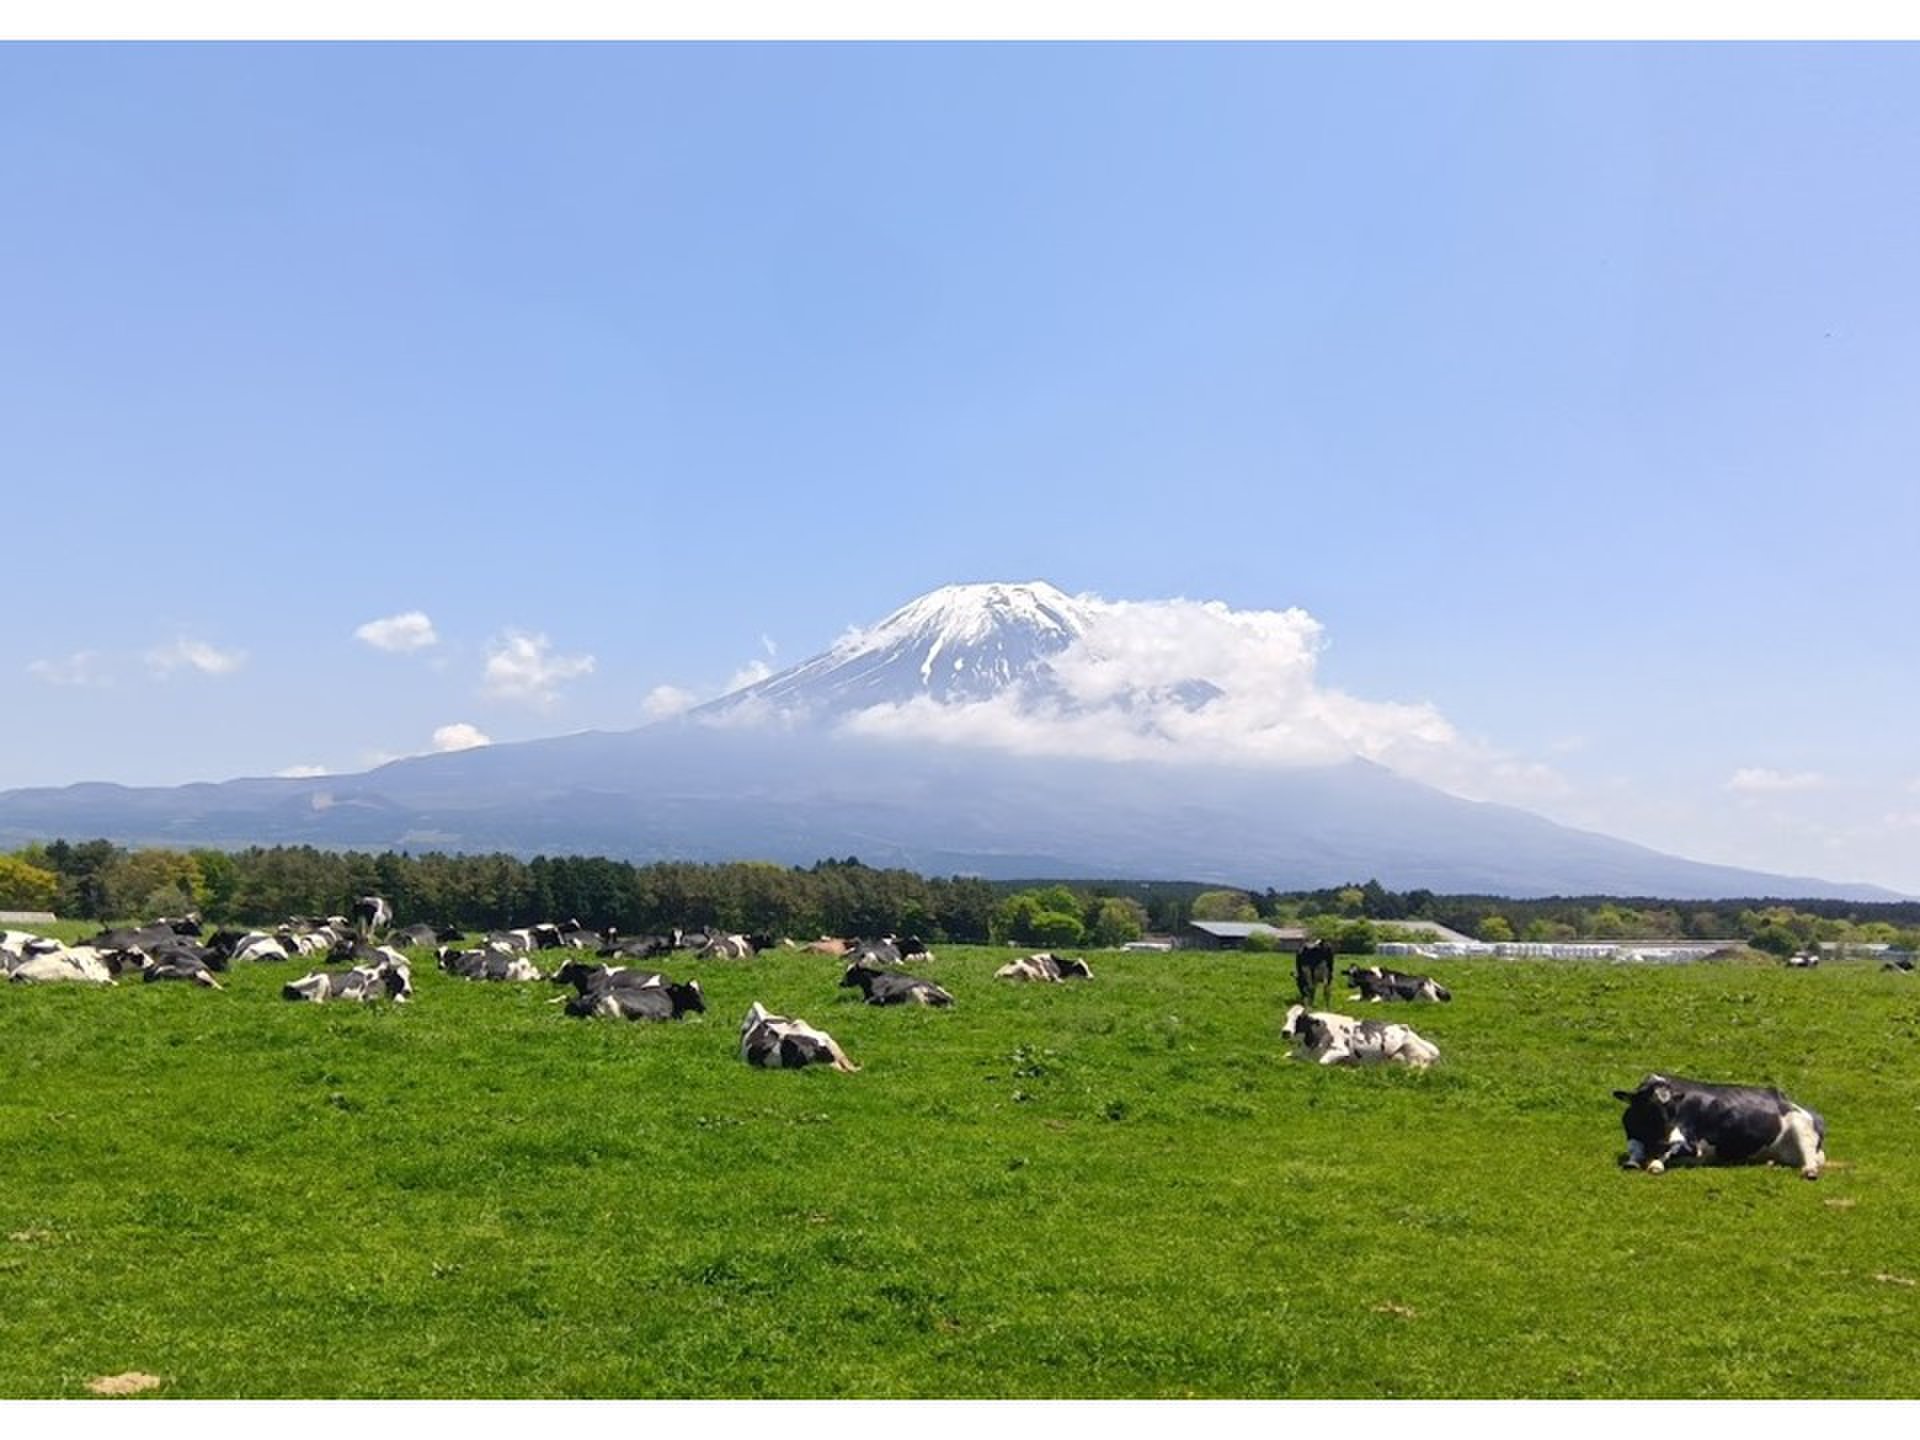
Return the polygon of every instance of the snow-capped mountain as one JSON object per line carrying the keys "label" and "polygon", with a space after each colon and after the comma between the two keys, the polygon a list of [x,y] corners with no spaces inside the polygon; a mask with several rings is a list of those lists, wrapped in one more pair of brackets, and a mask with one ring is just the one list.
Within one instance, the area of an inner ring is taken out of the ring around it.
{"label": "snow-capped mountain", "polygon": [[[1369,761],[1369,741],[1447,739],[1443,720],[1425,710],[1346,697],[1314,680],[1318,624],[1302,612],[1233,612],[1207,603],[1106,601],[1035,583],[951,585],[925,595],[809,660],[684,715],[634,730],[499,744],[393,762],[362,774],[134,789],[103,783],[0,792],[0,846],[61,837],[176,846],[296,843],[341,848],[600,854],[639,861],[758,859],[801,865],[845,853],[936,874],[1181,879],[1290,890],[1375,877],[1391,888],[1508,895],[1743,896],[1899,898],[1881,889],[1706,865],[1557,824],[1512,807],[1466,801]],[[914,725],[874,726],[889,713]]]}
{"label": "snow-capped mountain", "polygon": [[984,700],[1019,685],[1047,686],[1051,659],[1086,634],[1092,619],[1089,605],[1044,582],[951,584],[919,597],[871,627],[853,630],[822,654],[698,708],[694,714],[721,715],[760,705],[791,715],[825,719],[883,704],[902,704],[922,696],[942,705]]}

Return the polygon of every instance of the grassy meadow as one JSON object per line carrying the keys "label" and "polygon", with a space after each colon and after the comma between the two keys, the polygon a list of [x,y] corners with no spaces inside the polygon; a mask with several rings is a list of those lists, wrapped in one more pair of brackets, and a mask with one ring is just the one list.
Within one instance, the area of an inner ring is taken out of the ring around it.
{"label": "grassy meadow", "polygon": [[[1287,956],[1095,953],[1092,984],[1021,987],[989,978],[1007,951],[940,947],[928,973],[959,997],[952,1011],[866,1008],[819,956],[668,964],[703,981],[709,1014],[674,1026],[569,1019],[548,987],[462,983],[416,961],[413,1005],[289,1005],[277,993],[295,965],[245,967],[218,993],[172,985],[0,987],[0,1397],[82,1395],[89,1378],[137,1369],[163,1378],[162,1397],[1920,1396],[1920,981],[1859,965],[1804,972],[1710,964],[1673,968],[1500,961],[1432,962],[1454,1004],[1393,1008],[1444,1051],[1432,1073],[1322,1069],[1288,1059],[1277,1034],[1293,985]],[[1818,1183],[1766,1168],[1623,1173],[1617,1088],[1653,1070],[1777,1085],[1827,1116],[1831,1167]],[[737,1024],[752,1000],[831,1030],[864,1072],[759,1072],[739,1062]]]}

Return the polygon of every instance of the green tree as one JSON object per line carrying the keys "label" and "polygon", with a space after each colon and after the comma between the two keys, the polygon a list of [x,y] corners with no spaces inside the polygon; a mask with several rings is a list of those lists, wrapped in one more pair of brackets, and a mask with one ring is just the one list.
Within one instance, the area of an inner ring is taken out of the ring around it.
{"label": "green tree", "polygon": [[1125,897],[1105,897],[1097,902],[1087,930],[1087,943],[1096,947],[1114,948],[1140,938],[1143,933],[1146,916],[1145,909],[1137,902]]}
{"label": "green tree", "polygon": [[1515,938],[1513,927],[1505,916],[1498,914],[1485,916],[1480,922],[1477,931],[1479,940],[1489,943],[1499,943],[1510,942]]}
{"label": "green tree", "polygon": [[60,877],[57,872],[37,866],[17,857],[0,855],[0,909],[35,911],[53,910],[60,888]]}
{"label": "green tree", "polygon": [[1191,918],[1197,921],[1222,921],[1249,922],[1259,920],[1258,911],[1246,893],[1234,890],[1214,890],[1201,893],[1194,898],[1191,909]]}

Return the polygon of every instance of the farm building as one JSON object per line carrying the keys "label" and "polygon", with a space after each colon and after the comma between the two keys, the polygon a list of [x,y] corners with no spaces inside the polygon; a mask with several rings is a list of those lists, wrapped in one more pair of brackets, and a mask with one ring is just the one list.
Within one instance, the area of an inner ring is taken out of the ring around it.
{"label": "farm building", "polygon": [[1297,951],[1306,943],[1307,935],[1305,929],[1277,927],[1261,922],[1192,921],[1175,938],[1175,947],[1180,949],[1233,950],[1245,948],[1249,937],[1257,934],[1272,938],[1280,950]]}

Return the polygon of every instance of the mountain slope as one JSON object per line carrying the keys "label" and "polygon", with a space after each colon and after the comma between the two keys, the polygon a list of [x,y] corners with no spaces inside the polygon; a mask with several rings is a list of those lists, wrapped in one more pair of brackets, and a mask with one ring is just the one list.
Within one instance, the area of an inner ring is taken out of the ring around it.
{"label": "mountain slope", "polygon": [[[946,717],[983,705],[1072,718],[1089,693],[1063,684],[1061,674],[1091,643],[1102,609],[1038,583],[945,586],[797,666],[671,721],[628,732],[584,734],[401,760],[364,774],[141,789],[99,784],[0,793],[0,846],[59,836],[181,846],[299,843],[336,847],[594,853],[637,860],[755,858],[802,865],[833,854],[938,873],[1174,878],[1281,889],[1339,884],[1371,876],[1394,888],[1511,895],[1604,894],[1669,897],[1901,898],[1883,889],[1702,864],[1556,824],[1515,808],[1466,801],[1364,761],[1300,767],[1101,760],[1087,753],[1016,754],[988,747],[858,737],[841,723],[874,707],[921,706]],[[1206,710],[1222,692],[1204,675],[1185,675],[1186,655],[1171,646],[1152,687],[1096,694],[1126,725],[1159,726],[1169,714]]]}

